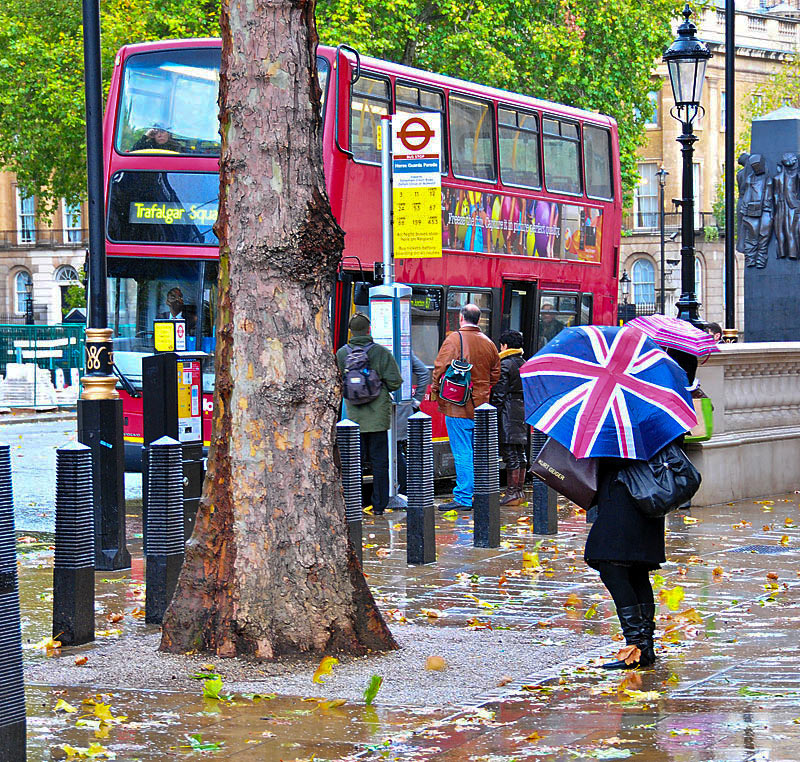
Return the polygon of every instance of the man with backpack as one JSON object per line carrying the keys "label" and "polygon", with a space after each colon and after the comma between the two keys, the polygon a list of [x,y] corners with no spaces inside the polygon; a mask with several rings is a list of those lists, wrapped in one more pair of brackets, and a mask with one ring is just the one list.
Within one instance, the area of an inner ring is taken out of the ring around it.
{"label": "man with backpack", "polygon": [[365,314],[357,312],[350,319],[349,326],[351,337],[350,342],[339,349],[336,354],[337,364],[342,375],[343,393],[347,417],[359,425],[360,429],[362,463],[369,459],[372,466],[373,482],[372,506],[374,515],[383,515],[389,499],[389,458],[387,433],[390,429],[392,402],[390,392],[400,388],[402,381],[400,369],[391,352],[382,346],[373,342],[370,333],[370,320]]}
{"label": "man with backpack", "polygon": [[[449,333],[442,345],[435,361],[431,387],[431,400],[438,400],[438,408],[444,415],[456,472],[456,487],[453,492],[453,500],[440,504],[439,511],[458,510],[471,510],[474,486],[473,441],[475,407],[489,402],[491,388],[500,379],[500,358],[496,346],[479,328],[481,312],[476,304],[467,304],[461,308],[459,319],[459,330]],[[459,381],[459,370],[468,367],[471,391],[459,398],[457,392]]]}

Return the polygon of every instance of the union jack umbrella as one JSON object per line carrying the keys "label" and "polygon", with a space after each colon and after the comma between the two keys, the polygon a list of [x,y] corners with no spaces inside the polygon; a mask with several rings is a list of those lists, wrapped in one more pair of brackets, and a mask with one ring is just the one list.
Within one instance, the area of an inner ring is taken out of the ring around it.
{"label": "union jack umbrella", "polygon": [[564,329],[521,367],[527,423],[553,437],[578,457],[617,457],[646,460],[697,423],[685,371],[640,331],[623,327],[580,326]]}

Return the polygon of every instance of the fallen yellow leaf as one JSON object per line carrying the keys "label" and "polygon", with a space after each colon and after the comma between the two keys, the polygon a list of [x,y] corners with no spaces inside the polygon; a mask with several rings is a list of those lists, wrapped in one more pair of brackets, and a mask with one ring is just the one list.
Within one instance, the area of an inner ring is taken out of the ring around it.
{"label": "fallen yellow leaf", "polygon": [[442,615],[442,611],[435,609],[424,608],[419,612],[423,615],[433,619],[440,618]]}
{"label": "fallen yellow leaf", "polygon": [[334,657],[327,656],[323,658],[315,672],[311,680],[316,683],[323,683],[322,677],[331,673],[335,665],[339,663],[339,660]]}
{"label": "fallen yellow leaf", "polygon": [[67,702],[63,699],[59,699],[56,704],[53,710],[54,712],[63,711],[67,713],[74,713],[78,712],[78,709]]}
{"label": "fallen yellow leaf", "polygon": [[426,658],[425,669],[429,671],[443,671],[447,669],[447,664],[445,660],[440,656],[430,656]]}
{"label": "fallen yellow leaf", "polygon": [[624,662],[629,665],[639,661],[641,654],[640,650],[636,645],[627,645],[620,649],[617,654],[617,659]]}
{"label": "fallen yellow leaf", "polygon": [[88,656],[81,656],[83,657],[79,657],[75,658],[74,663],[76,666],[80,666],[85,665],[88,661]]}

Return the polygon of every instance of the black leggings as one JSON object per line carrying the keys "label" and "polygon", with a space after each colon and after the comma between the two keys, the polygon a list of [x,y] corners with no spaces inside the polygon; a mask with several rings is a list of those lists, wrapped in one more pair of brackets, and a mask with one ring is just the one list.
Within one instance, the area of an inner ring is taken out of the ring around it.
{"label": "black leggings", "polygon": [[597,561],[593,564],[599,572],[602,581],[610,593],[618,610],[624,607],[634,606],[638,604],[654,604],[654,597],[648,569],[640,565],[624,566],[604,561]]}

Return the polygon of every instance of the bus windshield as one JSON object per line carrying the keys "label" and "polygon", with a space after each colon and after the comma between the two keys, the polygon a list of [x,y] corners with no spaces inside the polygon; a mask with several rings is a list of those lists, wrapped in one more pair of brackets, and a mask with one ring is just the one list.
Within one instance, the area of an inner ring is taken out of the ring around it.
{"label": "bus windshield", "polygon": [[217,103],[221,50],[209,47],[136,54],[128,57],[123,75],[116,135],[116,149],[121,153],[149,153],[218,156],[220,148]]}

